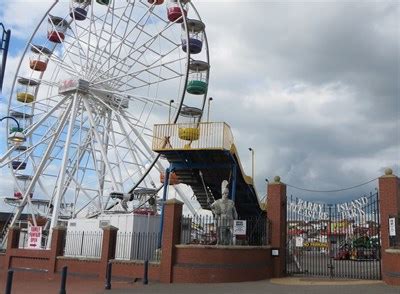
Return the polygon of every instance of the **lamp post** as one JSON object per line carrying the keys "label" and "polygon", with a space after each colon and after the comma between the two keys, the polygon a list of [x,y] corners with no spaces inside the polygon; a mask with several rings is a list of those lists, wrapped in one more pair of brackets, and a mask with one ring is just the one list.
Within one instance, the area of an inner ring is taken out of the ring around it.
{"label": "lamp post", "polygon": [[248,150],[251,151],[252,155],[252,181],[254,185],[254,164],[255,166],[254,159],[254,149],[250,147],[249,146]]}
{"label": "lamp post", "polygon": [[3,24],[1,22],[0,25],[3,31],[1,36],[0,43],[0,51],[2,51],[2,58],[0,66],[0,92],[2,91],[5,69],[7,58],[11,34],[11,30],[6,30]]}
{"label": "lamp post", "polygon": [[208,101],[207,116],[207,124],[209,121],[210,108],[211,102],[213,99],[212,97],[209,97]]}
{"label": "lamp post", "polygon": [[169,113],[168,117],[169,116],[168,122],[170,125],[171,121],[171,106],[173,102],[174,104],[174,100],[171,99],[169,102]]}
{"label": "lamp post", "polygon": [[24,142],[26,141],[25,135],[23,134],[19,123],[15,118],[10,116],[7,116],[0,119],[0,122],[4,120],[5,119],[9,119],[14,120],[14,121],[17,125],[17,130],[11,133],[8,138],[14,145],[19,145]]}

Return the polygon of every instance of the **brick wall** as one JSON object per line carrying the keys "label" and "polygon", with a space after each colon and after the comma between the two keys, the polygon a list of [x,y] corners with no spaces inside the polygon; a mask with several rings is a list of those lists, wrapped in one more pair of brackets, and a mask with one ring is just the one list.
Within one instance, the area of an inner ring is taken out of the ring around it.
{"label": "brick wall", "polygon": [[260,280],[272,277],[272,271],[271,252],[269,246],[262,247],[240,246],[235,247],[225,246],[180,245],[176,245],[176,261],[173,268],[173,282],[180,283],[216,283],[239,282]]}
{"label": "brick wall", "polygon": [[[263,247],[255,247],[243,246],[239,247],[223,246],[212,246],[180,245],[180,223],[182,215],[182,202],[173,199],[165,202],[164,226],[162,240],[161,263],[149,263],[149,280],[164,283],[183,283],[236,282],[260,280],[272,277],[273,269],[273,263],[271,259],[271,248],[267,246]],[[48,250],[36,250],[18,249],[19,233],[19,228],[12,228],[9,233],[6,255],[0,258],[4,267],[30,271],[36,275],[41,273],[50,278],[60,273],[64,266],[68,266],[68,274],[80,277],[92,278],[104,281],[108,261],[112,261],[112,275],[114,279],[132,279],[143,278],[144,268],[143,262],[114,260],[115,254],[117,229],[112,227],[104,228],[101,258],[74,258],[62,256],[64,238],[66,233],[65,228],[56,228],[52,235],[52,248]]]}

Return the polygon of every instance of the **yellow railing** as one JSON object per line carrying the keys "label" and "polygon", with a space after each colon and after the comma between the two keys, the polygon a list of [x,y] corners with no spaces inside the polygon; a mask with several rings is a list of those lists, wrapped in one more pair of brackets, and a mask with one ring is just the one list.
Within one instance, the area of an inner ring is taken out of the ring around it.
{"label": "yellow railing", "polygon": [[154,125],[152,148],[155,151],[178,150],[214,149],[221,149],[230,150],[233,143],[233,136],[229,125],[223,122],[212,122],[210,123],[189,123],[167,124],[158,124]]}

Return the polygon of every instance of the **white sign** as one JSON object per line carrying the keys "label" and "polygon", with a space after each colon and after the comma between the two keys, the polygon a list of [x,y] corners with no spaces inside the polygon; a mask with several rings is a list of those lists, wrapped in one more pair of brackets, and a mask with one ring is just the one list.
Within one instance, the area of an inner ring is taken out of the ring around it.
{"label": "white sign", "polygon": [[42,231],[42,227],[40,226],[29,226],[28,229],[28,244],[27,248],[30,249],[41,249]]}
{"label": "white sign", "polygon": [[234,220],[234,224],[233,233],[235,235],[246,235],[246,221],[244,220]]}
{"label": "white sign", "polygon": [[395,218],[389,218],[389,236],[396,236],[396,222]]}
{"label": "white sign", "polygon": [[296,237],[295,241],[296,245],[296,247],[303,247],[304,241],[303,237]]}
{"label": "white sign", "polygon": [[279,256],[279,250],[277,249],[272,249],[272,253],[271,251],[272,256]]}

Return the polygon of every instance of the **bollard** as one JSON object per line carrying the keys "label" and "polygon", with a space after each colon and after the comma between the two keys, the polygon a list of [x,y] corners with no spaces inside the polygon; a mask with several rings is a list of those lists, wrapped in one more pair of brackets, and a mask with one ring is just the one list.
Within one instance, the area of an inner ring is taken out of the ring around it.
{"label": "bollard", "polygon": [[68,267],[66,266],[65,265],[62,269],[61,281],[61,285],[60,289],[59,294],[66,294],[66,285],[67,273]]}
{"label": "bollard", "polygon": [[107,264],[106,279],[105,288],[106,290],[110,290],[111,288],[111,283],[112,269],[112,265],[111,261]]}
{"label": "bollard", "polygon": [[13,278],[13,275],[14,271],[10,269],[9,271],[8,269],[7,278],[6,285],[5,294],[11,294]]}
{"label": "bollard", "polygon": [[144,273],[143,284],[146,285],[148,284],[148,263],[149,263],[147,259],[144,263]]}

